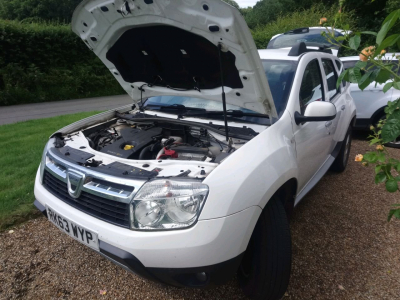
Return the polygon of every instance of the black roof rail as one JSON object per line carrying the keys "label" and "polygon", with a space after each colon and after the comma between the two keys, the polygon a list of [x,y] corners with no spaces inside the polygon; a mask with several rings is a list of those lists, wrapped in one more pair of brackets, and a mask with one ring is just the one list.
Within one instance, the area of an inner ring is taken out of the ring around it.
{"label": "black roof rail", "polygon": [[283,33],[284,35],[289,34],[295,34],[308,33],[309,31],[309,27],[301,27],[303,28],[299,28],[291,30],[287,32]]}
{"label": "black roof rail", "polygon": [[300,42],[292,47],[288,54],[288,56],[298,56],[304,53],[309,52],[320,52],[332,54],[332,50],[325,46],[322,46],[317,49],[309,49],[304,42]]}

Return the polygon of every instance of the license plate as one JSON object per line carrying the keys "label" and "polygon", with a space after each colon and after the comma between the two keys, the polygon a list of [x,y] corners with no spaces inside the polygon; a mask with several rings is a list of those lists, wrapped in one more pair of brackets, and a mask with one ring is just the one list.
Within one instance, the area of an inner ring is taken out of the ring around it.
{"label": "license plate", "polygon": [[50,207],[46,206],[47,213],[48,219],[62,231],[69,235],[69,236],[82,243],[98,251],[99,249],[98,234],[84,227],[73,222],[67,218],[63,216]]}

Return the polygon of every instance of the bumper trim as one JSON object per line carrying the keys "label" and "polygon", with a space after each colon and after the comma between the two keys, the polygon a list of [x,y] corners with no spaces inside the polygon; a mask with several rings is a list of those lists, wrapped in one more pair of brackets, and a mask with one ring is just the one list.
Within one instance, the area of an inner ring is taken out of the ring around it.
{"label": "bumper trim", "polygon": [[45,207],[46,206],[43,206],[36,198],[33,204],[47,219],[47,211]]}
{"label": "bumper trim", "polygon": [[233,277],[237,270],[241,262],[244,253],[243,253],[236,257],[221,263],[209,266],[189,268],[147,268],[134,256],[130,253],[109,244],[103,241],[99,240],[100,253],[111,261],[135,274],[152,281],[167,285],[178,287],[191,287],[198,288],[223,284]]}

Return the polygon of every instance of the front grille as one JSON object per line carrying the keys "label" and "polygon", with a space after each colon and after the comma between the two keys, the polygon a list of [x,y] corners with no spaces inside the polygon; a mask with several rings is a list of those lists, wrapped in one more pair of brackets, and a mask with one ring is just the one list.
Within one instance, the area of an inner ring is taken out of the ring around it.
{"label": "front grille", "polygon": [[97,196],[83,191],[82,192],[79,198],[75,199],[70,196],[68,192],[67,184],[53,176],[47,171],[44,172],[43,183],[45,188],[51,193],[59,199],[75,208],[92,216],[105,221],[122,227],[129,228],[129,223],[130,219],[129,214],[129,204],[116,201]]}

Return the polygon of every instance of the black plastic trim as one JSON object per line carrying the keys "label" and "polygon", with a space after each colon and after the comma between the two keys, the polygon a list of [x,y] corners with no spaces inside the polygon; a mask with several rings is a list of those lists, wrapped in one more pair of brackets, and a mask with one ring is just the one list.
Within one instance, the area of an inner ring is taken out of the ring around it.
{"label": "black plastic trim", "polygon": [[36,198],[33,204],[47,219],[47,211],[45,207],[46,206],[43,206]]}
{"label": "black plastic trim", "polygon": [[335,159],[337,157],[339,153],[344,142],[345,141],[340,141],[339,143],[338,141],[334,149],[331,154],[331,157],[332,155]]}
{"label": "black plastic trim", "polygon": [[147,268],[132,254],[100,240],[99,245],[101,254],[115,262],[125,267],[136,274],[147,279],[167,285],[178,287],[192,287],[199,288],[208,286],[219,285],[225,283],[235,275],[244,254],[243,253],[231,259],[218,264],[201,267],[187,268]]}
{"label": "black plastic trim", "polygon": [[357,129],[369,129],[370,125],[372,124],[372,120],[370,119],[356,119],[356,122],[354,128]]}
{"label": "black plastic trim", "polygon": [[335,119],[336,115],[324,117],[308,117],[304,116],[298,112],[296,111],[294,115],[295,121],[297,125],[302,124],[308,122],[312,122],[329,121]]}

